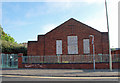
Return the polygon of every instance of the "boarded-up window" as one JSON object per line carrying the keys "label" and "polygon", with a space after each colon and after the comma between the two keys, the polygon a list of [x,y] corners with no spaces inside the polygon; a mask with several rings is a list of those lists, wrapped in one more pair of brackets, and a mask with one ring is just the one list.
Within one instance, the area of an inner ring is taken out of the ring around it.
{"label": "boarded-up window", "polygon": [[68,54],[78,54],[78,45],[77,40],[78,42],[77,36],[70,36],[66,37],[68,38]]}
{"label": "boarded-up window", "polygon": [[56,40],[56,54],[62,54],[62,40]]}
{"label": "boarded-up window", "polygon": [[86,54],[90,53],[90,48],[89,43],[89,39],[83,39],[83,45],[84,53]]}

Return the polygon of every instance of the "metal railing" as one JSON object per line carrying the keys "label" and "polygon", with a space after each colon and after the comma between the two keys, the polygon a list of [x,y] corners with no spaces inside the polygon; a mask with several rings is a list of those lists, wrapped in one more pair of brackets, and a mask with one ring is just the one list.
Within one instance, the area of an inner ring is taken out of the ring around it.
{"label": "metal railing", "polygon": [[[22,59],[22,63],[93,63],[93,56],[91,55],[63,55],[59,56],[53,55],[55,56],[23,56]],[[109,55],[108,54],[105,54],[101,55],[95,55],[95,62],[109,62]],[[115,62],[120,62],[120,57],[119,59],[120,55],[120,54],[115,54],[113,55],[112,56],[112,61]]]}
{"label": "metal railing", "polygon": [[0,54],[1,62],[0,68],[18,68],[18,55],[16,54]]}

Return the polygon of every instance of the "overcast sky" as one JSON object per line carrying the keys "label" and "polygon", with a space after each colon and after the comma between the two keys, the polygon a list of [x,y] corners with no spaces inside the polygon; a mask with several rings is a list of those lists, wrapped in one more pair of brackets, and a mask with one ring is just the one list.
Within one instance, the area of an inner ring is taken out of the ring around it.
{"label": "overcast sky", "polygon": [[[51,0],[53,1],[47,0],[38,0],[26,0],[22,1],[18,0],[9,0],[10,1],[6,0],[2,1],[2,26],[5,32],[9,34],[13,37],[14,37],[17,42],[20,43],[24,42],[33,41],[37,40],[37,35],[44,34],[71,18],[73,18],[86,24],[102,32],[106,32],[107,31],[106,16],[104,0],[66,0],[66,2],[62,0],[58,2]],[[114,48],[118,47],[118,1],[120,0],[107,0],[108,8],[109,25],[110,29],[110,39],[111,47],[115,47]]]}

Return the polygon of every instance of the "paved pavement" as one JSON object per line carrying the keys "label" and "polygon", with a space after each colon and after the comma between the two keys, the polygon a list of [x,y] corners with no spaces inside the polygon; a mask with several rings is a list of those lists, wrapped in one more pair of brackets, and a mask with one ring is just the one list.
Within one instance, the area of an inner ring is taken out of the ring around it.
{"label": "paved pavement", "polygon": [[23,75],[34,76],[52,76],[67,77],[85,77],[100,76],[105,76],[103,77],[108,76],[120,76],[120,71],[117,69],[113,69],[112,73],[109,69],[96,69],[95,73],[93,70],[94,69],[4,69],[3,71],[2,69],[2,74],[5,75],[21,75],[25,76]]}
{"label": "paved pavement", "polygon": [[118,81],[118,79],[120,79],[119,71],[117,69],[113,69],[112,73],[109,69],[96,69],[95,73],[93,70],[89,69],[90,70],[84,69],[85,70],[81,69],[3,69],[1,74],[0,77],[1,79],[2,77],[2,81]]}

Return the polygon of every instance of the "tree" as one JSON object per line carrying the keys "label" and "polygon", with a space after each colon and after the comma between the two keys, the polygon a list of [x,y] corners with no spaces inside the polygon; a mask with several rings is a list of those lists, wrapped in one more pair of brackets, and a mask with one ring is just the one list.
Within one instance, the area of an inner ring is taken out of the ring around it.
{"label": "tree", "polygon": [[23,55],[27,55],[27,47],[25,47],[24,43],[22,44],[17,44],[19,43],[15,42],[15,39],[8,34],[4,32],[2,27],[1,26],[0,24],[0,38],[1,36],[0,41],[1,42],[0,47],[2,47],[2,53],[12,53],[16,54],[19,53],[23,53]]}

